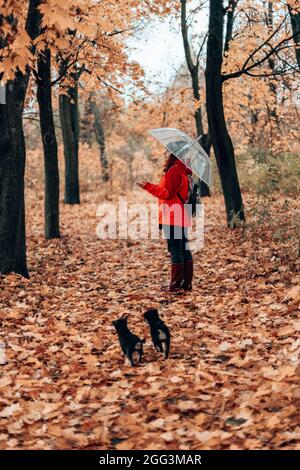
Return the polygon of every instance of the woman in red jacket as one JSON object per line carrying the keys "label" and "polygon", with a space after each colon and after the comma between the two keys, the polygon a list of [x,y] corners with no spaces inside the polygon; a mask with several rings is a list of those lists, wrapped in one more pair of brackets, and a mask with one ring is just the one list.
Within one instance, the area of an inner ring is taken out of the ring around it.
{"label": "woman in red jacket", "polygon": [[188,185],[189,187],[188,175],[192,173],[174,154],[168,154],[168,158],[164,166],[164,173],[159,184],[152,184],[148,182],[137,183],[140,187],[159,199],[159,226],[163,229],[171,259],[172,264],[171,269],[171,280],[169,288],[170,291],[176,291],[181,289],[188,290],[192,290],[193,264],[192,255],[188,246],[187,231],[191,224],[191,218],[187,209],[184,204],[188,196]]}

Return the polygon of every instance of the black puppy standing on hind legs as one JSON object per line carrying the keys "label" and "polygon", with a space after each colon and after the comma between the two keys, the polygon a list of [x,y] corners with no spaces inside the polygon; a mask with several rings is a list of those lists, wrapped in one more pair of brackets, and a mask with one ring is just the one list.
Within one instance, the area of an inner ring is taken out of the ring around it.
{"label": "black puppy standing on hind legs", "polygon": [[[142,356],[143,352],[143,343],[145,343],[145,339],[141,339],[136,335],[131,332],[128,327],[127,324],[128,317],[124,317],[119,319],[112,322],[117,332],[120,344],[122,351],[125,356],[129,361],[131,366],[133,366],[141,361]],[[137,356],[137,360],[135,362],[135,356]]]}
{"label": "black puppy standing on hind legs", "polygon": [[148,322],[152,339],[153,344],[156,350],[164,354],[164,358],[167,359],[169,355],[170,345],[170,341],[171,337],[169,329],[165,324],[160,318],[156,309],[150,309],[144,313],[144,319]]}

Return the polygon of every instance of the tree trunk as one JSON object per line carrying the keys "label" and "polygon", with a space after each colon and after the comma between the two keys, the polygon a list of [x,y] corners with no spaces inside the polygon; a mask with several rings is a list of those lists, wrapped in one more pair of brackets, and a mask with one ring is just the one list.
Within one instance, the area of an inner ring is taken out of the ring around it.
{"label": "tree trunk", "polygon": [[224,49],[224,53],[227,53],[229,50],[229,45],[233,35],[234,15],[238,0],[229,0],[228,6],[227,17],[226,31]]}
{"label": "tree trunk", "polygon": [[29,278],[27,269],[26,254],[25,221],[24,186],[25,160],[25,143],[23,131],[22,116],[22,105],[18,99],[18,88],[23,85],[23,81],[19,75],[20,80],[9,81],[6,85],[6,104],[0,104],[0,273],[5,274],[11,272],[15,272],[20,274]]}
{"label": "tree trunk", "polygon": [[[210,153],[211,143],[209,134],[203,134],[202,113],[201,108],[198,108],[195,112],[195,120],[197,133],[197,137],[201,136],[199,142],[209,157]],[[210,191],[208,186],[205,182],[201,180],[200,185],[200,193],[201,197],[210,197]],[[199,90],[196,94],[194,89],[194,95],[195,99],[200,99],[199,92]],[[198,95],[198,98],[195,97]]]}
{"label": "tree trunk", "polygon": [[[271,152],[273,149],[273,129],[277,134],[280,129],[280,124],[277,113],[277,92],[276,81],[275,77],[269,79],[269,87],[270,93],[273,99],[272,107],[268,109],[270,129],[270,138],[271,136],[270,144]],[[268,1],[267,10],[266,20],[266,24],[268,29],[269,35],[271,35],[273,31],[273,3],[270,1]],[[275,69],[275,58],[271,56],[268,60],[268,64],[271,71],[274,75]]]}
{"label": "tree trunk", "polygon": [[210,135],[207,133],[202,135],[199,141],[200,144],[203,148],[207,154],[208,155],[210,155],[212,143],[211,140]]}
{"label": "tree trunk", "polygon": [[252,98],[251,94],[249,97],[250,121],[251,121],[251,127],[249,139],[249,142],[252,147],[256,144],[256,132],[257,134],[256,126],[258,122],[258,115],[257,111],[252,110],[250,105]]}
{"label": "tree trunk", "polygon": [[206,81],[207,107],[207,111],[210,133],[221,181],[225,202],[228,226],[233,227],[237,226],[239,222],[245,220],[244,210],[235,161],[233,145],[226,126],[223,103],[222,82],[221,72],[223,56],[223,37],[224,17],[223,0],[210,0],[209,23],[209,31],[207,47],[207,59],[205,75]]}
{"label": "tree trunk", "polygon": [[39,105],[41,134],[43,143],[45,175],[45,239],[60,238],[59,221],[59,178],[58,159],[57,142],[55,132],[52,104],[51,83],[51,54],[49,49],[47,49],[39,55],[38,64],[37,96]]}
{"label": "tree trunk", "polygon": [[[211,140],[209,133],[205,134],[202,134],[202,135],[199,141],[200,145],[201,145],[208,156],[210,156],[211,146],[212,145]],[[209,188],[207,184],[203,181],[201,181],[200,184],[200,191],[201,197],[209,197],[211,196]]]}
{"label": "tree trunk", "polygon": [[[22,119],[24,102],[30,74],[30,70],[28,66],[25,74],[17,72],[15,78],[5,84],[5,95],[0,105],[0,273],[5,274],[12,272],[28,277],[26,252],[25,217],[24,188],[24,180],[26,153]],[[33,40],[39,33],[37,9],[40,0],[29,0],[28,5],[28,12],[26,22],[26,31]],[[6,47],[6,40],[3,35],[0,39],[0,49]],[[0,28],[4,17],[0,15]],[[7,21],[15,21],[12,15]],[[0,72],[0,81],[2,74]]]}
{"label": "tree trunk", "polygon": [[109,173],[109,165],[106,152],[105,136],[104,131],[101,114],[98,105],[92,95],[91,97],[90,104],[92,113],[94,117],[94,124],[96,136],[100,151],[100,160],[102,171],[102,178],[105,183],[110,180]]}
{"label": "tree trunk", "polygon": [[91,112],[89,100],[85,100],[85,103],[82,114],[80,118],[80,140],[83,144],[87,144],[90,147],[92,147],[93,141],[94,132],[93,125],[91,121]]}
{"label": "tree trunk", "polygon": [[300,13],[293,13],[292,9],[289,6],[289,10],[290,16],[292,29],[294,37],[294,42],[297,47],[295,48],[295,52],[298,65],[299,69],[300,67]]}
{"label": "tree trunk", "polygon": [[80,204],[80,198],[79,176],[78,159],[79,137],[79,122],[78,99],[78,84],[77,83],[73,86],[68,88],[68,95],[62,93],[59,97],[59,109],[62,132],[64,147],[65,169],[65,191],[64,200],[66,204]]}
{"label": "tree trunk", "polygon": [[[192,83],[193,95],[196,102],[199,102],[200,98],[199,83],[199,67],[198,60],[195,65],[193,62],[188,34],[187,18],[186,5],[186,0],[181,0],[181,29],[186,62],[188,68],[190,73]],[[194,114],[197,136],[198,137],[204,134],[202,118],[202,112],[200,104],[199,107],[195,110]],[[209,188],[205,182],[201,181],[200,186],[200,191],[201,197],[210,196],[210,192]]]}
{"label": "tree trunk", "polygon": [[[289,6],[289,10],[290,16],[292,29],[294,36],[294,41],[296,46],[295,51],[297,62],[299,68],[300,70],[300,13],[293,13],[291,8]],[[300,241],[299,239],[298,255],[300,258]]]}

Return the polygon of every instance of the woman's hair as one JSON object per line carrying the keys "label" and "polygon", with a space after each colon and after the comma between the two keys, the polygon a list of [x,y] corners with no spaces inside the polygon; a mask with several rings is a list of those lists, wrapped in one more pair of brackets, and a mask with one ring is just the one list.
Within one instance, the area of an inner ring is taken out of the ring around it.
{"label": "woman's hair", "polygon": [[175,155],[171,153],[165,163],[164,168],[163,167],[164,172],[167,172],[174,164],[178,159]]}

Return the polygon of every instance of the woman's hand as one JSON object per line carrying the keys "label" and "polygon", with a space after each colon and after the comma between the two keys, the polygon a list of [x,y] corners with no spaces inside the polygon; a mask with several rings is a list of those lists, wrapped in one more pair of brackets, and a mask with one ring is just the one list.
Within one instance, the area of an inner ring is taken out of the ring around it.
{"label": "woman's hand", "polygon": [[145,181],[141,181],[143,182],[139,182],[135,183],[141,188],[144,189],[145,185],[149,183]]}

